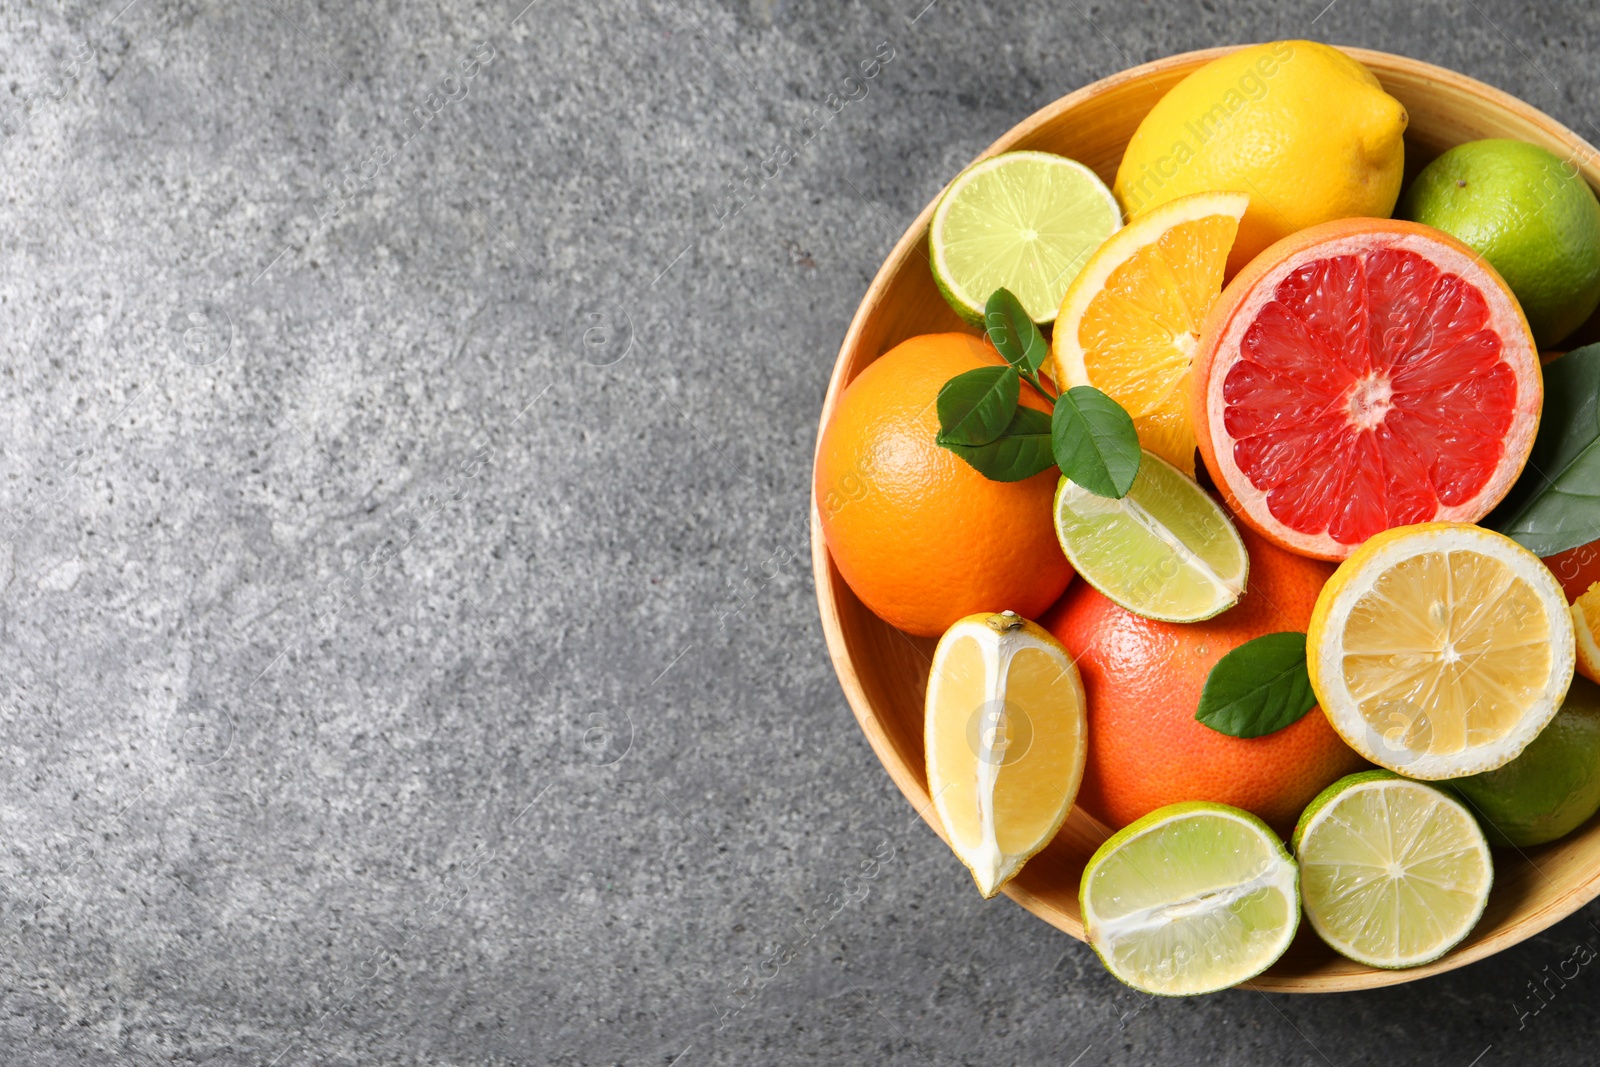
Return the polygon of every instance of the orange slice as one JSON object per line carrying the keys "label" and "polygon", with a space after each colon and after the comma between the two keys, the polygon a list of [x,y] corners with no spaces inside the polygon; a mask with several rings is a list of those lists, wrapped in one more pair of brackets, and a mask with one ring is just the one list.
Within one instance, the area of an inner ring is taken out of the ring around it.
{"label": "orange slice", "polygon": [[1194,472],[1195,437],[1190,420],[1189,373],[1202,322],[1221,291],[1224,269],[1249,198],[1241,193],[1218,192],[1185,196],[1158,207],[1114,234],[1092,256],[1067,291],[1056,320],[1052,344],[1052,377],[1067,386],[1092,385],[1116,399],[1131,414],[1142,445],[1192,476]]}
{"label": "orange slice", "polygon": [[1600,683],[1600,641],[1596,641],[1600,633],[1600,582],[1596,582],[1572,603],[1571,608],[1576,634],[1576,665],[1578,673],[1592,681]]}

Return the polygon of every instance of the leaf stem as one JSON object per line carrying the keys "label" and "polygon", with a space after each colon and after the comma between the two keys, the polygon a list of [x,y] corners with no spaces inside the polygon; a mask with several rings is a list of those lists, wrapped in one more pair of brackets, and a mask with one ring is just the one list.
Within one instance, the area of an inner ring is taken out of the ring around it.
{"label": "leaf stem", "polygon": [[1022,372],[1023,379],[1048,402],[1052,405],[1052,410],[1057,397],[1045,389],[1036,372]]}

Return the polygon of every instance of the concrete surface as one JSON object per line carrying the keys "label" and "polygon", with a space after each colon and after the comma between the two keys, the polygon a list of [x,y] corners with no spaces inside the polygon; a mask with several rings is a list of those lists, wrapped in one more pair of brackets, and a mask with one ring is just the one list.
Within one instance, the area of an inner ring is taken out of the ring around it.
{"label": "concrete surface", "polygon": [[[1089,951],[1003,900],[987,903],[891,786],[854,726],[825,655],[807,569],[804,515],[817,408],[848,316],[904,224],[981,146],[1052,98],[1136,62],[1215,43],[1304,35],[1407,53],[1487,79],[1595,136],[1600,19],[1593,5],[1484,0],[1143,3],[775,0],[613,0],[419,4],[109,0],[0,13],[0,515],[0,1060],[7,1064],[1193,1064],[1594,1063],[1600,978],[1565,961],[1600,938],[1594,907],[1490,963],[1385,992],[1308,999],[1235,992],[1194,1001],[1147,1001],[1106,977]],[[893,52],[864,92],[771,180],[729,198],[781,134],[884,46]]]}

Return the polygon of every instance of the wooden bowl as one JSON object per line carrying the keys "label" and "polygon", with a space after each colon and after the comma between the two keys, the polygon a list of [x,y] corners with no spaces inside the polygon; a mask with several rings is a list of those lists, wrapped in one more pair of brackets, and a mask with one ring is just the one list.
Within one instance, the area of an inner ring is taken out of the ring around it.
{"label": "wooden bowl", "polygon": [[[1479,960],[1537,933],[1575,911],[1600,893],[1600,819],[1595,819],[1563,840],[1527,851],[1495,850],[1496,884],[1483,917],[1468,939],[1438,962],[1400,972],[1369,968],[1333,954],[1303,922],[1299,937],[1284,958],[1251,984],[1269,992],[1333,992],[1403,983]],[[840,683],[870,744],[902,793],[942,837],[927,791],[922,738],[924,694],[934,640],[907,636],[869,612],[846,585],[825,546],[814,492],[811,511],[814,580],[823,626]],[[1548,116],[1509,95],[1449,70],[1383,52],[1349,49],[1408,110],[1407,181],[1428,160],[1455,144],[1486,137],[1513,138],[1541,145],[1578,166],[1592,186],[1600,186],[1600,157],[1590,145]],[[1017,149],[1047,150],[1082,161],[1110,184],[1130,136],[1153,105],[1184,76],[1231,47],[1181,54],[1130,69],[1071,93],[1023,121],[987,149],[984,156]],[[838,356],[820,418],[825,427],[843,390],[873,359],[908,337],[931,332],[969,330],[948,307],[935,288],[926,256],[926,231],[937,197],[911,224],[879,271],[858,308]],[[1109,831],[1076,808],[1058,835],[1005,890],[1010,897],[1049,923],[1081,940],[1084,936],[1076,897],[1084,863]],[[1594,320],[1577,335],[1592,335]]]}

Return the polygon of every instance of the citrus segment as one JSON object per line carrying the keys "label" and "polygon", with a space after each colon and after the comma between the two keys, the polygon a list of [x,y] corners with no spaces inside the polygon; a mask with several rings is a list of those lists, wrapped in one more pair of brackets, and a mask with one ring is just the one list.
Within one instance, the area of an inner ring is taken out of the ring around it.
{"label": "citrus segment", "polygon": [[1274,833],[1255,816],[1227,805],[1191,801],[1160,808],[1114,835],[1099,848],[1086,866],[1080,888],[1080,905],[1088,940],[1112,975],[1147,993],[1172,996],[1213,992],[1253,978],[1277,960],[1293,939],[1300,915],[1296,866]]}
{"label": "citrus segment", "polygon": [[1092,385],[1116,399],[1133,417],[1142,445],[1187,473],[1193,473],[1194,438],[1189,415],[1189,371],[1201,325],[1221,289],[1226,258],[1249,199],[1241,193],[1208,193],[1189,196],[1164,205],[1115,234],[1090,258],[1062,301],[1052,340],[1053,377],[1069,386]]}
{"label": "citrus segment", "polygon": [[1055,498],[1056,530],[1062,549],[1078,574],[1115,603],[1144,617],[1175,622],[1191,622],[1207,619],[1235,605],[1246,586],[1249,558],[1239,534],[1221,507],[1192,480],[1147,450],[1131,490],[1121,499],[1101,497],[1062,477]]}
{"label": "citrus segment", "polygon": [[935,811],[954,852],[968,867],[984,897],[991,897],[1057,832],[1072,806],[1082,775],[1086,749],[1085,704],[1079,675],[1069,656],[1052,635],[1035,624],[1008,612],[970,616],[957,622],[941,640],[933,656],[925,707],[925,746],[929,787]]}
{"label": "citrus segment", "polygon": [[1122,224],[1121,209],[1110,192],[1092,170],[1072,160],[1045,152],[1008,152],[976,163],[955,178],[936,206],[929,230],[930,260],[936,283],[947,301],[969,323],[982,326],[985,304],[995,289],[1009,289],[1038,324],[1053,322],[1063,293],[1096,247]]}
{"label": "citrus segment", "polygon": [[1193,414],[1205,463],[1235,511],[1275,541],[1301,553],[1337,560],[1381,530],[1431,520],[1476,521],[1503,497],[1523,467],[1532,446],[1543,395],[1537,354],[1520,311],[1497,274],[1459,242],[1427,227],[1388,220],[1360,219],[1325,224],[1288,238],[1264,252],[1226,289],[1207,324],[1197,359]]}
{"label": "citrus segment", "polygon": [[1314,690],[1331,723],[1352,747],[1374,762],[1414,778],[1443,779],[1490,770],[1512,760],[1555,714],[1573,674],[1574,631],[1559,584],[1536,556],[1502,535],[1465,524],[1434,523],[1391,530],[1374,538],[1343,563],[1321,593],[1308,630],[1308,667]]}
{"label": "citrus segment", "polygon": [[1493,880],[1492,861],[1484,835],[1465,805],[1435,787],[1402,779],[1385,770],[1354,774],[1335,783],[1309,806],[1293,837],[1306,915],[1321,938],[1342,955],[1373,967],[1396,968],[1416,966],[1437,959],[1467,935],[1481,916]]}

